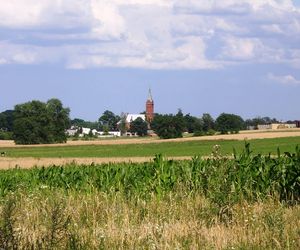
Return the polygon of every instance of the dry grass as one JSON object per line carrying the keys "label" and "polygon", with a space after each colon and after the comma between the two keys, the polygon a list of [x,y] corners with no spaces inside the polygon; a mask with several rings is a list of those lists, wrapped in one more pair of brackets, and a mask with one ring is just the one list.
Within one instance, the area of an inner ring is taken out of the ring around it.
{"label": "dry grass", "polygon": [[23,195],[19,197],[15,211],[15,226],[18,232],[22,237],[19,243],[23,246],[37,242],[45,236],[51,226],[51,212],[57,206],[61,206],[59,211],[62,223],[71,218],[69,225],[61,235],[61,240],[58,244],[59,248],[73,235],[83,247],[90,249],[220,249],[300,249],[300,206],[286,207],[278,202],[270,200],[253,204],[244,203],[229,207],[229,215],[226,220],[220,214],[220,210],[201,196],[190,197],[173,193],[161,200],[154,199],[147,201],[139,199],[126,200],[117,194],[109,195],[96,192],[92,194],[78,194],[66,195],[61,193],[49,194],[47,199],[42,194]]}
{"label": "dry grass", "polygon": [[[42,167],[42,166],[46,167],[55,165],[60,166],[69,164],[84,165],[98,164],[115,163],[140,163],[152,161],[154,157],[124,157],[102,158],[37,158],[27,157],[19,158],[0,157],[0,170],[11,169],[18,167],[26,169],[31,168],[35,166],[38,167]],[[182,160],[191,159],[191,157],[186,157],[169,157],[166,159]]]}

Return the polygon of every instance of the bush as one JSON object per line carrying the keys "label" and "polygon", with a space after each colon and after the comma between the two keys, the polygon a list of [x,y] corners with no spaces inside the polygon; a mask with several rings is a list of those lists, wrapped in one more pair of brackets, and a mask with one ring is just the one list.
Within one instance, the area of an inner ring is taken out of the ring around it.
{"label": "bush", "polygon": [[207,131],[207,135],[215,135],[216,133],[216,131],[212,129],[210,129]]}
{"label": "bush", "polygon": [[199,131],[195,131],[193,135],[195,137],[202,136],[206,134],[201,130],[197,130]]}
{"label": "bush", "polygon": [[0,131],[0,140],[12,140],[13,138],[13,133],[12,132]]}

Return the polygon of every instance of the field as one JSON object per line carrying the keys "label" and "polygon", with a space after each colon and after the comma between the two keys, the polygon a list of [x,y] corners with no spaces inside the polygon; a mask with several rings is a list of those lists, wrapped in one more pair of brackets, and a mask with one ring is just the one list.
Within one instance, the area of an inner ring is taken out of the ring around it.
{"label": "field", "polygon": [[[12,168],[0,171],[0,249],[242,249],[300,249],[300,150],[297,146],[300,142],[300,137],[280,137],[282,138],[251,139],[249,144],[242,140],[208,140],[189,138],[177,141],[160,141],[139,139],[123,140],[120,144],[113,140],[82,143],[86,145],[42,146],[5,146],[0,149],[8,154],[0,159],[0,164],[3,169]],[[36,162],[49,167],[32,167]],[[28,159],[28,169],[24,169],[25,164]]]}
{"label": "field", "polygon": [[300,130],[289,132],[261,132],[257,133],[251,132],[245,132],[235,135],[224,135],[197,137],[167,140],[161,140],[154,138],[122,139],[91,141],[70,141],[66,144],[52,145],[23,146],[15,145],[10,141],[0,141],[0,152],[6,152],[5,157],[0,157],[0,167],[3,169],[8,168],[12,168],[16,166],[28,168],[34,166],[62,165],[67,163],[76,162],[79,164],[104,163],[111,162],[142,162],[151,160],[156,154],[162,154],[167,157],[175,159],[189,159],[193,156],[197,155],[204,156],[209,156],[214,145],[219,144],[221,154],[231,154],[234,147],[239,153],[244,145],[244,139],[249,140],[255,153],[268,154],[275,154],[278,146],[283,151],[290,151],[294,149],[297,144],[300,144]]}

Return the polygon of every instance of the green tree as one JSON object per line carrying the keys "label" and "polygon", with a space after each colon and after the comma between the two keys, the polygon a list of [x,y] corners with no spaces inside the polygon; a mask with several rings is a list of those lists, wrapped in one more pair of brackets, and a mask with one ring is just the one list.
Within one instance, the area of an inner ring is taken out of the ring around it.
{"label": "green tree", "polygon": [[120,119],[120,117],[114,114],[112,111],[106,110],[98,120],[101,128],[102,128],[106,126],[110,131],[116,131],[118,126],[117,124]]}
{"label": "green tree", "polygon": [[185,128],[185,124],[183,116],[180,113],[176,115],[175,116],[171,114],[169,115],[163,115],[157,114],[154,118],[153,123],[152,121],[151,127],[159,137],[165,139],[182,137],[182,134]]}
{"label": "green tree", "polygon": [[242,118],[240,116],[233,114],[222,113],[216,120],[216,126],[219,131],[223,134],[227,134],[228,132],[233,133],[237,133],[242,129],[244,128],[244,122]]}
{"label": "green tree", "polygon": [[12,132],[13,128],[14,112],[13,110],[7,110],[1,113],[0,114],[0,129],[4,130],[5,131]]}
{"label": "green tree", "polygon": [[33,144],[65,142],[66,138],[65,130],[69,125],[69,109],[63,107],[61,103],[58,99],[52,99],[45,103],[36,100],[22,104],[16,105],[14,112],[14,123],[13,127],[14,139],[17,144]]}
{"label": "green tree", "polygon": [[50,125],[49,123],[50,131],[47,133],[52,136],[54,142],[60,142],[58,143],[66,142],[67,138],[65,131],[66,129],[70,127],[70,121],[69,117],[70,109],[68,108],[64,108],[60,100],[54,98],[47,101],[46,106],[48,117],[49,115]]}
{"label": "green tree", "polygon": [[201,118],[201,121],[203,125],[203,130],[204,132],[208,132],[210,130],[214,130],[215,128],[215,122],[211,115],[208,113],[204,113]]}
{"label": "green tree", "polygon": [[138,118],[131,122],[130,127],[130,132],[133,133],[137,133],[137,135],[141,136],[145,136],[147,135],[148,123],[143,120],[142,118],[138,117]]}
{"label": "green tree", "polygon": [[99,129],[99,124],[96,120],[95,122],[90,121],[86,121],[82,119],[76,118],[72,120],[71,119],[70,124],[71,126],[82,127],[93,129]]}
{"label": "green tree", "polygon": [[192,116],[189,114],[188,114],[184,116],[185,124],[187,133],[196,133],[194,132],[201,133],[199,132],[203,131],[203,127],[202,120],[196,117]]}

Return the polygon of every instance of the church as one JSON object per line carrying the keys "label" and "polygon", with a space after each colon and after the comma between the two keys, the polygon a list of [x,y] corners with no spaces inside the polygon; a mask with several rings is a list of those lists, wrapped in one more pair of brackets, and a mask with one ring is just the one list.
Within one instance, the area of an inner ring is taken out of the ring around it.
{"label": "church", "polygon": [[150,123],[153,121],[154,117],[154,103],[151,91],[151,89],[149,89],[148,97],[146,101],[146,110],[145,114],[126,114],[126,120],[125,118],[126,128],[129,129],[130,127],[130,123],[137,119],[137,118],[141,118],[142,119],[148,123],[149,131],[150,129]]}

